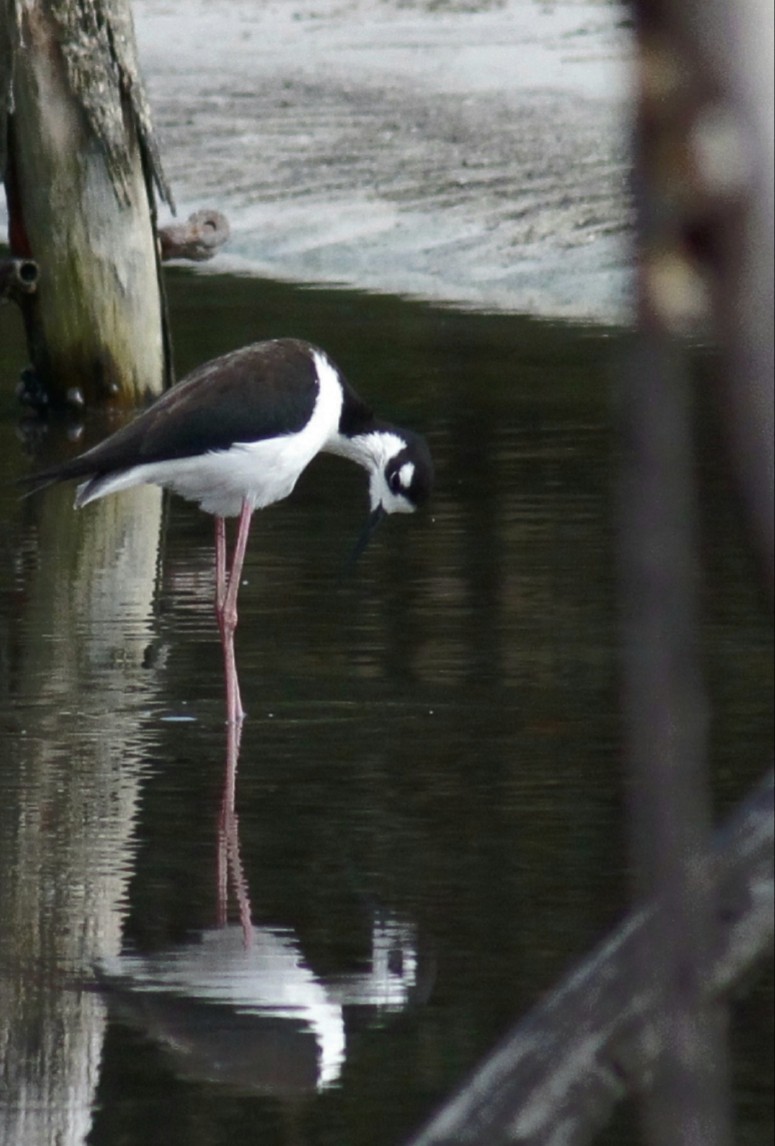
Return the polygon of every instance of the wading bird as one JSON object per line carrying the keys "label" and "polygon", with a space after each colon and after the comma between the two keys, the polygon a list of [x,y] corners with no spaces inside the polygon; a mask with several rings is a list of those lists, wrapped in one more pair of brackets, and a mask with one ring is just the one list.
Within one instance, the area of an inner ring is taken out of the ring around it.
{"label": "wading bird", "polygon": [[[172,387],[133,420],[86,453],[25,479],[33,489],[69,479],[83,479],[76,492],[76,508],[138,484],[153,483],[176,493],[215,516],[216,612],[225,661],[227,720],[242,721],[243,715],[234,651],[238,591],[253,511],[288,497],[306,467],[320,451],[342,455],[369,472],[370,515],[352,556],[355,561],[382,517],[395,512],[412,512],[429,496],[433,473],[428,448],[422,436],[378,420],[323,351],[301,340],[279,339],[254,344],[205,363]],[[225,521],[226,517],[239,517],[236,541],[228,569]]]}

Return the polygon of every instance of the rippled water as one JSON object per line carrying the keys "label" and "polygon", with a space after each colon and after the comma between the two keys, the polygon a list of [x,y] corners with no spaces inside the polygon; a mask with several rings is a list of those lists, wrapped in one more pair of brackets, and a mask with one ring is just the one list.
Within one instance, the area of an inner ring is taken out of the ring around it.
{"label": "rippled water", "polygon": [[141,61],[163,147],[165,169],[183,213],[206,205],[228,214],[233,236],[222,260],[274,279],[336,283],[492,310],[623,322],[631,299],[627,157],[630,41],[625,10],[607,0],[463,0],[317,0],[310,4],[273,0],[229,0],[216,6],[196,0],[135,0],[133,6]]}
{"label": "rippled water", "polygon": [[[615,458],[608,388],[622,344],[617,332],[439,310],[353,294],[293,289],[259,281],[171,274],[179,371],[250,339],[289,332],[323,343],[382,414],[427,432],[438,468],[438,486],[429,512],[387,522],[352,579],[339,576],[367,502],[362,474],[338,459],[318,459],[289,501],[257,516],[248,556],[237,641],[246,721],[240,746],[226,742],[220,657],[212,612],[212,522],[194,508],[144,490],[74,514],[67,488],[19,501],[14,477],[72,448],[66,428],[52,425],[33,446],[11,398],[3,400],[0,712],[0,1017],[4,1062],[0,1125],[8,1143],[268,1143],[397,1146],[511,1024],[622,915],[626,888],[611,509]],[[714,774],[720,813],[729,807],[761,772],[771,747],[772,632],[711,430],[703,431],[706,657],[714,711]],[[769,997],[762,989],[737,1012],[734,1036],[741,1141],[755,1143],[772,1127]],[[0,360],[8,396],[23,357],[6,311]],[[632,1127],[621,1119],[606,1141],[632,1142]]]}

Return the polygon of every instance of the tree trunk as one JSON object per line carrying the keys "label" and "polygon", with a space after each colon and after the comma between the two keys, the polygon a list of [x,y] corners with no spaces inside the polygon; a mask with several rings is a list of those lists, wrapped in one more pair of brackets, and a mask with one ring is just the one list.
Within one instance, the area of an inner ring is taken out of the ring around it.
{"label": "tree trunk", "polygon": [[130,0],[0,0],[0,165],[4,173],[9,213],[9,241],[13,257],[35,260],[40,269],[37,291],[20,299],[37,386],[53,404],[81,406],[105,400],[129,405],[163,390],[171,371],[155,224],[153,180],[162,197],[171,202],[154,143],[146,101],[137,70]]}

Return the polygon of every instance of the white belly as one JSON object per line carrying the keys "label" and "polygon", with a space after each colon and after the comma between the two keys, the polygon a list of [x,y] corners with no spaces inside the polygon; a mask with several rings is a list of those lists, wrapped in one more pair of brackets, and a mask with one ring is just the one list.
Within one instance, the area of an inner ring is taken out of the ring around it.
{"label": "white belly", "polygon": [[139,481],[156,483],[191,501],[197,502],[205,512],[224,517],[239,515],[244,501],[248,500],[255,509],[261,509],[290,495],[300,475],[318,451],[309,440],[300,440],[303,435],[290,435],[286,437],[248,444],[238,444],[229,449],[194,458],[174,460],[138,467],[135,472]]}
{"label": "white belly", "polygon": [[315,354],[319,385],[317,400],[310,421],[298,432],[255,442],[237,443],[227,449],[214,451],[201,455],[142,464],[99,478],[80,487],[75,501],[78,506],[138,484],[157,484],[199,504],[204,511],[222,517],[239,515],[244,501],[259,509],[285,498],[291,493],[300,475],[312,459],[337,432],[342,404],[342,393],[335,370],[323,356]]}

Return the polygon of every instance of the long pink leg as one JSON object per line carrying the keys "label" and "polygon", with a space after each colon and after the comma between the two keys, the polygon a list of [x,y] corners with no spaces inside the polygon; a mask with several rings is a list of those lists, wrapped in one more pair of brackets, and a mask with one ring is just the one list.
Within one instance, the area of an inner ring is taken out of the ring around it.
{"label": "long pink leg", "polygon": [[237,623],[237,599],[253,510],[251,504],[245,499],[242,507],[231,569],[227,576],[226,563],[225,519],[216,516],[215,529],[216,569],[216,613],[223,647],[226,684],[227,721],[232,722],[242,721],[245,715],[241,701],[234,648],[234,634]]}
{"label": "long pink leg", "polygon": [[216,586],[216,615],[220,625],[226,589],[226,535],[225,518],[216,516],[215,521]]}
{"label": "long pink leg", "polygon": [[227,721],[232,722],[237,720],[241,707],[233,645],[233,629],[229,632],[227,628],[225,616],[225,605],[227,590],[227,551],[225,518],[216,516],[215,521],[216,594],[215,609],[224,657],[226,693]]}

